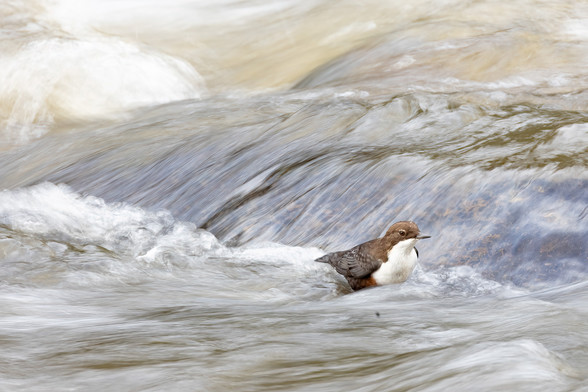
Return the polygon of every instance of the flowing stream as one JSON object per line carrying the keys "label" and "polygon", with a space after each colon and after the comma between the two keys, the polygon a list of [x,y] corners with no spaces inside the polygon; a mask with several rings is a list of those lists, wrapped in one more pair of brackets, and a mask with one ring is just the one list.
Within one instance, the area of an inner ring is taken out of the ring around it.
{"label": "flowing stream", "polygon": [[[568,0],[520,1],[310,1],[4,0],[0,8],[0,391],[548,391],[588,391],[588,3]],[[330,266],[312,262],[327,252],[346,249],[381,235],[397,220],[413,220],[432,238],[419,242],[419,265],[406,283],[354,292]]]}

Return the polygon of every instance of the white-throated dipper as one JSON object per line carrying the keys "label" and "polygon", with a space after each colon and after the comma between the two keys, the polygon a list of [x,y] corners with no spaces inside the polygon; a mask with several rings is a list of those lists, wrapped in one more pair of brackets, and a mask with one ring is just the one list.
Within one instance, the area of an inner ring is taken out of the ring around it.
{"label": "white-throated dipper", "polygon": [[404,282],[412,272],[417,262],[418,252],[415,247],[416,242],[421,239],[430,238],[430,236],[421,235],[418,226],[412,221],[401,221],[393,224],[382,238],[374,239],[356,246],[348,250],[330,253],[315,260],[315,261],[329,264],[335,268],[337,272],[344,276],[353,290],[359,290],[367,287]]}

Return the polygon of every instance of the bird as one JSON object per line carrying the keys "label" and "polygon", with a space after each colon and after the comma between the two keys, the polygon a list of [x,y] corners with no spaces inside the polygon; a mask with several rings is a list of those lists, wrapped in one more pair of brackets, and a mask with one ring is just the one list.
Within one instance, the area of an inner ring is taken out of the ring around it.
{"label": "bird", "polygon": [[418,252],[415,247],[417,241],[423,239],[430,238],[430,236],[421,234],[417,224],[411,221],[400,221],[393,224],[387,231],[383,237],[371,240],[347,250],[329,253],[315,260],[317,262],[330,264],[340,274],[344,276],[351,287],[355,291],[370,287],[405,282],[412,272],[417,262]]}

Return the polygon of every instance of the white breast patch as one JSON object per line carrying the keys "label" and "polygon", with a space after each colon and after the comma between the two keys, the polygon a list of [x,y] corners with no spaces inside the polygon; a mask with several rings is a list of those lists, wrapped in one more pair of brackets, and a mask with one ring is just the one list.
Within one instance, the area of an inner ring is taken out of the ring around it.
{"label": "white breast patch", "polygon": [[414,268],[417,262],[417,255],[414,246],[418,239],[407,239],[396,244],[388,254],[388,261],[382,264],[379,269],[372,274],[372,276],[378,285],[400,283],[407,280]]}

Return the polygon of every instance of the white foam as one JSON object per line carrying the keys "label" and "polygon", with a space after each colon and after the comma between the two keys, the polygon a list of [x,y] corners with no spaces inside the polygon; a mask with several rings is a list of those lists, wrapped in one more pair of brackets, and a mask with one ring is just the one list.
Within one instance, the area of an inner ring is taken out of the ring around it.
{"label": "white foam", "polygon": [[580,157],[588,144],[588,124],[582,123],[577,124],[567,125],[558,129],[554,137],[550,140],[545,140],[545,142],[538,145],[534,153],[541,157],[550,156],[556,156],[559,154],[565,154],[571,156],[578,155]]}
{"label": "white foam", "polygon": [[82,196],[74,192],[67,186],[44,183],[32,187],[0,192],[0,222],[13,230],[50,240],[61,241],[77,244],[96,244],[113,250],[124,248],[125,252],[138,253],[151,246],[156,236],[172,227],[173,220],[170,214],[164,211],[151,213],[130,205],[122,204],[107,204],[101,199],[91,196]]}
{"label": "white foam", "polygon": [[205,91],[203,80],[191,65],[180,59],[114,38],[67,39],[61,38],[48,38],[31,42],[16,52],[4,54],[0,59],[0,98],[5,104],[0,107],[0,120],[7,129],[0,137],[12,142],[25,142],[46,133],[56,119],[84,119],[116,115],[139,107],[198,97]]}
{"label": "white foam", "polygon": [[480,273],[468,266],[458,266],[444,267],[434,270],[424,269],[418,263],[417,266],[408,280],[399,292],[400,295],[415,295],[419,297],[435,297],[456,296],[471,297],[487,295],[500,295],[504,297],[510,297],[525,294],[521,291],[484,277]]}
{"label": "white foam", "polygon": [[[77,267],[55,272],[54,279],[66,279],[67,284],[92,286],[106,282],[137,282],[155,274],[164,280],[180,278],[197,281],[204,295],[241,298],[245,293],[252,298],[291,300],[294,291],[303,296],[322,281],[329,280],[335,274],[330,267],[313,261],[325,253],[316,248],[293,247],[274,243],[258,243],[236,248],[228,248],[222,245],[213,234],[198,228],[193,223],[176,221],[167,211],[152,212],[124,203],[107,203],[98,197],[81,195],[64,185],[45,183],[34,186],[0,192],[0,224],[20,236],[24,234],[25,243],[0,243],[0,251],[15,261],[22,260],[29,250],[37,255],[31,260],[41,271],[52,259],[67,260]],[[20,272],[7,272],[11,281]],[[71,253],[68,247],[75,247]]]}
{"label": "white foam", "polygon": [[[324,255],[323,251],[317,248],[293,247],[271,242],[265,242],[261,243],[256,243],[239,248],[236,248],[232,253],[240,259],[251,260],[272,260],[280,262],[299,265],[307,267],[310,265],[305,261],[311,261]],[[320,266],[325,264],[314,263],[309,266]]]}
{"label": "white foam", "polygon": [[563,26],[563,32],[571,38],[577,40],[588,41],[588,26],[586,23],[586,19],[582,17],[584,15],[568,20]]}

